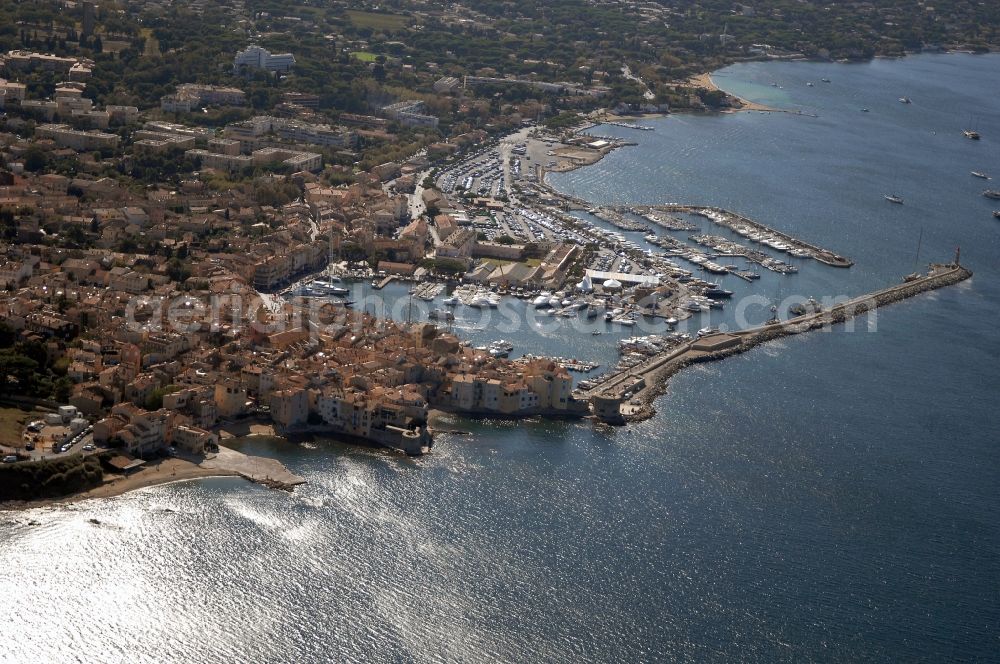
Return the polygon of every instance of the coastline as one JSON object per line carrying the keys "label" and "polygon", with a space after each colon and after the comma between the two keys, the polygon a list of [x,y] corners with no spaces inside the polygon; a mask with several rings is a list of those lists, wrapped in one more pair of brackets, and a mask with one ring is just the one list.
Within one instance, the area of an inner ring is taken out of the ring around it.
{"label": "coastline", "polygon": [[741,104],[741,108],[732,108],[720,110],[723,113],[730,113],[748,111],[773,112],[793,112],[788,110],[771,107],[755,102],[751,101],[728,92],[720,88],[714,81],[712,77],[712,72],[706,72],[689,78],[686,83],[697,88],[703,88],[712,91],[718,91],[723,92],[727,95],[738,100]]}
{"label": "coastline", "polygon": [[85,500],[110,498],[141,489],[178,482],[215,477],[229,477],[240,476],[236,473],[219,469],[208,469],[188,460],[177,458],[165,458],[156,463],[129,475],[115,474],[107,474],[103,483],[96,487],[82,492],[59,497],[28,501],[10,501],[0,504],[0,512],[12,512],[77,503]]}
{"label": "coastline", "polygon": [[169,457],[157,460],[130,474],[106,474],[103,484],[88,490],[60,497],[29,501],[11,501],[0,504],[0,512],[10,512],[80,502],[85,500],[115,497],[135,490],[177,482],[218,477],[240,477],[271,488],[290,490],[307,480],[290,472],[285,466],[275,459],[247,455],[228,447],[220,447],[220,451],[200,459],[195,458]]}
{"label": "coastline", "polygon": [[[711,71],[688,78],[684,83],[693,87],[723,92],[730,97],[739,101],[741,106],[737,108],[727,108],[709,112],[726,114],[744,112],[785,113],[795,115],[805,115],[802,111],[777,108],[754,102],[725,91],[714,82]],[[707,112],[694,109],[682,109],[677,111],[633,114],[622,115],[605,110],[597,117],[592,117],[586,123],[571,131],[578,134],[605,123],[612,122],[634,122],[639,119],[662,119],[671,115],[700,114]],[[565,173],[596,164],[613,151],[631,144],[627,142],[601,149],[593,158],[587,160],[575,159],[556,154],[558,164],[550,168],[543,168],[541,181],[546,183],[546,176],[550,173]]]}

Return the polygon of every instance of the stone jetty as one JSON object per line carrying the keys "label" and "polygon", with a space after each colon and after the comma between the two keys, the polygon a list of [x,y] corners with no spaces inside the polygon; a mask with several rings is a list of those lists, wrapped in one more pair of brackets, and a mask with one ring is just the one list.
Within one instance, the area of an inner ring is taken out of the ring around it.
{"label": "stone jetty", "polygon": [[855,298],[833,306],[782,321],[730,333],[721,332],[701,337],[652,357],[640,365],[610,376],[584,394],[590,399],[592,410],[597,418],[612,425],[647,419],[655,413],[652,404],[655,398],[663,393],[668,378],[693,363],[717,360],[748,351],[756,346],[781,337],[831,326],[881,307],[933,290],[958,283],[971,277],[973,273],[957,263],[945,264],[932,264],[927,275],[909,277],[901,284]]}

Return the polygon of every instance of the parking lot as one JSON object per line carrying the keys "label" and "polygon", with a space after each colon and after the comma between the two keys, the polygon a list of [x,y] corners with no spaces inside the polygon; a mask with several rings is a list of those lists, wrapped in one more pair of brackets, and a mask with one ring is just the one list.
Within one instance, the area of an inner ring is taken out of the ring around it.
{"label": "parking lot", "polygon": [[27,456],[31,460],[36,460],[80,452],[87,453],[98,451],[93,441],[93,426],[88,426],[74,433],[67,426],[45,424],[44,420],[35,420],[27,424],[18,445],[0,445],[0,454],[7,463],[10,456]]}

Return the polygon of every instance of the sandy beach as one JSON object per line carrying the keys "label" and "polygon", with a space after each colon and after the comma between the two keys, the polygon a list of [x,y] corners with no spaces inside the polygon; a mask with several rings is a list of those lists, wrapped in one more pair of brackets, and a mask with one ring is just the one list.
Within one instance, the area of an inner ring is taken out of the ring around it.
{"label": "sandy beach", "polygon": [[106,474],[104,483],[89,491],[52,502],[66,502],[84,500],[92,498],[105,498],[120,495],[136,489],[178,481],[221,476],[237,476],[238,473],[218,468],[208,468],[188,460],[177,458],[168,458],[149,464],[141,470],[128,475],[118,475]]}
{"label": "sandy beach", "polygon": [[305,482],[304,478],[294,475],[280,462],[270,458],[250,456],[224,446],[215,454],[209,454],[204,459],[166,458],[151,461],[139,470],[128,474],[105,473],[105,479],[101,485],[87,491],[58,498],[33,501],[15,501],[0,505],[0,511],[26,509],[117,496],[138,489],[181,481],[217,477],[241,477],[274,488],[288,489]]}
{"label": "sandy beach", "polygon": [[[758,111],[777,111],[782,110],[770,107],[727,93],[731,96],[739,100],[743,106],[740,108],[728,109],[721,112]],[[688,79],[687,84],[696,87],[704,88],[710,90],[721,90],[714,82],[710,73],[703,73]]]}

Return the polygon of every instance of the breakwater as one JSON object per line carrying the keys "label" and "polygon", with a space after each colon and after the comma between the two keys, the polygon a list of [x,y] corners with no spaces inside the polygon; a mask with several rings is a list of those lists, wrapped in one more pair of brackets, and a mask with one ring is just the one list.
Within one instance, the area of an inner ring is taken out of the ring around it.
{"label": "breakwater", "polygon": [[[958,283],[971,277],[973,273],[959,264],[932,264],[928,274],[876,292],[857,297],[830,307],[789,319],[731,333],[718,333],[702,337],[653,357],[640,365],[607,377],[586,394],[595,405],[594,411],[600,419],[613,423],[646,420],[655,413],[652,402],[663,393],[668,378],[693,363],[717,360],[745,352],[759,345],[778,338],[839,324],[880,307],[913,297],[919,294]],[[619,410],[615,413],[612,404],[616,404]]]}

